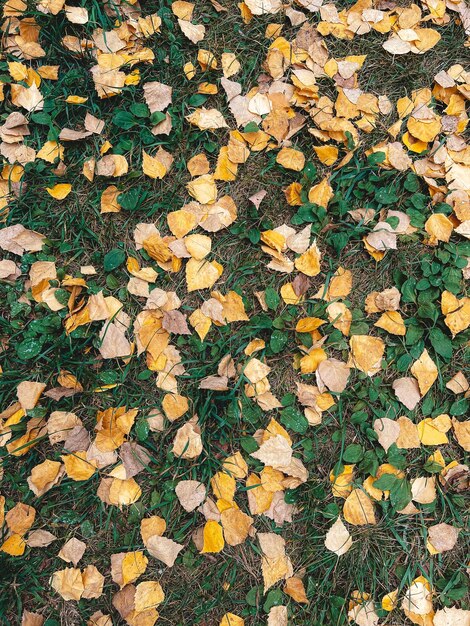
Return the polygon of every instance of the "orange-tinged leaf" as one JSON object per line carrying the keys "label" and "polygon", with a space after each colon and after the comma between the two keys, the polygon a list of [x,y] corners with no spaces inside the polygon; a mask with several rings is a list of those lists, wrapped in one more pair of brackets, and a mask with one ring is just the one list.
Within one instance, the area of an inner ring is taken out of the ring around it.
{"label": "orange-tinged leaf", "polygon": [[63,200],[68,196],[72,189],[72,185],[67,183],[62,183],[50,188],[46,188],[46,190],[49,194],[49,195],[58,200]]}
{"label": "orange-tinged leaf", "polygon": [[349,523],[353,525],[360,525],[375,524],[377,523],[375,515],[374,506],[368,495],[360,489],[353,489],[346,499],[344,504],[343,511],[344,519]]}
{"label": "orange-tinged leaf", "polygon": [[218,553],[223,549],[225,544],[222,527],[220,524],[213,520],[208,520],[205,525],[203,532],[203,547],[200,553]]}

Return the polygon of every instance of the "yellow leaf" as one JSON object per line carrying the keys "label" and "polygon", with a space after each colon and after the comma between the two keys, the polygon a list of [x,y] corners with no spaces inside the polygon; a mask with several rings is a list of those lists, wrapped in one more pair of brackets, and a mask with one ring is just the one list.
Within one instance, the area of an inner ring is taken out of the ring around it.
{"label": "yellow leaf", "polygon": [[116,213],[121,211],[121,207],[117,199],[120,193],[121,193],[116,186],[110,185],[102,192],[101,199],[100,211],[102,214],[107,213]]}
{"label": "yellow leaf", "polygon": [[309,604],[305,591],[304,585],[301,579],[297,577],[293,576],[287,579],[283,591],[297,602],[302,603]]}
{"label": "yellow leaf", "polygon": [[62,455],[61,457],[64,463],[67,476],[75,481],[79,481],[88,480],[95,473],[97,468],[95,461],[87,461],[86,451],[78,451],[67,455]]}
{"label": "yellow leaf", "polygon": [[186,267],[186,278],[188,291],[193,291],[201,289],[211,288],[221,275],[223,271],[223,269],[221,265],[214,261],[210,262],[205,259],[199,260],[192,258],[188,260]]}
{"label": "yellow leaf", "polygon": [[316,204],[322,207],[327,208],[330,201],[334,194],[328,178],[324,178],[321,182],[313,186],[309,191],[308,196],[309,202]]}
{"label": "yellow leaf", "polygon": [[229,158],[228,153],[228,146],[223,146],[220,150],[215,171],[213,176],[214,180],[231,181],[236,180],[237,175],[238,167],[237,163],[233,163]]}
{"label": "yellow leaf", "polygon": [[470,297],[465,297],[458,299],[453,293],[444,290],[441,297],[441,308],[442,312],[445,316],[445,323],[451,332],[453,337],[470,326]]}
{"label": "yellow leaf", "polygon": [[428,148],[428,143],[420,140],[413,136],[407,132],[403,134],[402,139],[403,142],[410,151],[420,154]]}
{"label": "yellow leaf", "polygon": [[355,335],[351,337],[349,342],[351,351],[350,352],[348,365],[356,368],[372,376],[378,372],[381,368],[381,363],[385,348],[384,342],[379,338],[366,335]]}
{"label": "yellow leaf", "polygon": [[353,489],[347,498],[344,504],[343,511],[344,518],[349,524],[356,525],[377,524],[376,520],[374,508],[372,501],[366,493],[360,489]]}
{"label": "yellow leaf", "polygon": [[448,443],[448,439],[445,433],[451,428],[452,423],[449,416],[445,414],[443,414],[433,419],[431,418],[425,418],[417,424],[418,437],[423,445],[443,445]]}
{"label": "yellow leaf", "polygon": [[134,551],[126,554],[125,555],[122,561],[122,586],[133,582],[143,574],[145,573],[149,561],[142,551]]}
{"label": "yellow leaf", "polygon": [[244,619],[232,613],[226,613],[222,618],[221,622],[220,622],[219,626],[244,626],[245,622]]}
{"label": "yellow leaf", "polygon": [[72,104],[82,104],[86,102],[87,102],[88,98],[76,95],[70,95],[66,97],[66,102]]}
{"label": "yellow leaf", "polygon": [[448,242],[451,236],[453,229],[453,223],[443,214],[436,213],[429,217],[425,224],[425,230],[430,236],[429,244],[434,245],[438,241]]}
{"label": "yellow leaf", "polygon": [[253,515],[257,515],[266,511],[270,508],[273,498],[273,493],[266,490],[262,487],[260,478],[255,474],[250,474],[246,481],[247,492],[250,512]]}
{"label": "yellow leaf", "polygon": [[72,184],[62,183],[61,184],[57,184],[53,187],[50,188],[46,188],[46,190],[49,194],[49,195],[58,200],[63,200],[68,196],[72,189]]}
{"label": "yellow leaf", "polygon": [[26,546],[26,542],[21,535],[14,533],[7,538],[1,546],[0,550],[12,556],[21,556],[24,554]]}
{"label": "yellow leaf", "polygon": [[416,360],[410,369],[413,376],[417,379],[420,391],[422,397],[426,394],[434,383],[438,376],[438,370],[435,364],[425,348],[417,361]]}
{"label": "yellow leaf", "polygon": [[41,159],[46,161],[52,163],[57,159],[62,160],[64,151],[63,147],[58,143],[54,141],[47,141],[42,147],[36,156]]}
{"label": "yellow leaf", "polygon": [[277,155],[276,162],[286,168],[298,172],[302,170],[305,164],[305,156],[301,151],[291,148],[283,147]]}
{"label": "yellow leaf", "polygon": [[401,315],[398,311],[385,311],[373,326],[383,329],[392,334],[403,336],[406,334],[406,328],[403,319]]}
{"label": "yellow leaf", "polygon": [[167,216],[167,223],[173,235],[178,238],[182,238],[195,228],[198,220],[195,214],[183,209],[170,212]]}
{"label": "yellow leaf", "polygon": [[169,393],[164,396],[162,403],[162,408],[166,416],[170,421],[174,421],[182,416],[186,413],[189,408],[189,404],[187,398],[178,394],[173,394]]}
{"label": "yellow leaf", "polygon": [[144,151],[142,151],[142,167],[144,174],[148,176],[153,179],[161,179],[167,174],[167,169],[165,165],[156,157],[152,157]]}
{"label": "yellow leaf", "polygon": [[325,352],[322,348],[314,348],[306,355],[300,359],[300,368],[302,374],[309,374],[315,372],[321,362],[327,359],[327,356]]}
{"label": "yellow leaf", "polygon": [[345,465],[343,470],[340,474],[336,475],[332,471],[330,474],[330,481],[332,484],[332,492],[335,497],[347,498],[352,490],[352,485],[354,478],[354,465]]}
{"label": "yellow leaf", "polygon": [[203,342],[211,327],[212,323],[211,319],[205,315],[200,309],[195,309],[189,318],[189,322],[196,332]]}
{"label": "yellow leaf", "polygon": [[302,303],[306,298],[303,296],[298,296],[295,292],[291,282],[290,282],[283,285],[280,290],[281,296],[284,302],[287,304],[297,305]]}
{"label": "yellow leaf", "polygon": [[135,591],[134,602],[135,610],[139,613],[154,608],[163,602],[165,595],[159,582],[153,581],[147,581],[137,584]]}
{"label": "yellow leaf", "polygon": [[338,148],[331,146],[327,145],[325,146],[315,146],[314,149],[319,159],[324,165],[329,166],[333,165],[337,161],[338,157]]}
{"label": "yellow leaf", "polygon": [[381,603],[382,609],[389,612],[396,608],[398,601],[398,589],[390,592],[383,597]]}
{"label": "yellow leaf", "polygon": [[320,268],[321,254],[315,240],[311,245],[308,250],[299,256],[295,261],[295,265],[296,269],[306,275],[311,277],[315,276],[320,273]]}
{"label": "yellow leaf", "polygon": [[219,470],[211,479],[211,486],[214,494],[217,499],[222,499],[228,502],[233,502],[235,494],[236,486],[235,478],[227,473]]}
{"label": "yellow leaf", "polygon": [[284,190],[284,194],[286,198],[287,203],[291,206],[299,206],[302,204],[301,195],[302,188],[301,184],[297,182],[293,182]]}
{"label": "yellow leaf", "polygon": [[218,553],[223,549],[225,544],[223,536],[222,526],[213,520],[208,520],[205,525],[203,532],[203,547],[200,553]]}
{"label": "yellow leaf", "polygon": [[423,142],[429,142],[434,140],[441,130],[441,121],[437,118],[429,120],[419,120],[411,116],[410,116],[407,123],[407,127],[410,134],[417,139]]}
{"label": "yellow leaf", "polygon": [[202,204],[214,204],[217,198],[217,189],[213,175],[205,174],[189,182],[186,186],[190,195],[196,200]]}

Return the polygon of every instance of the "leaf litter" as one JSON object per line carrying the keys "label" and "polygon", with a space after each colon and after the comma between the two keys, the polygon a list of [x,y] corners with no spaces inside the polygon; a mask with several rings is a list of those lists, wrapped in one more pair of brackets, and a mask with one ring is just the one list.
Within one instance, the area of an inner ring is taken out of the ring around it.
{"label": "leaf litter", "polygon": [[[0,126],[2,166],[0,177],[0,279],[8,309],[1,378],[6,390],[0,407],[2,556],[14,563],[38,556],[52,562],[42,581],[42,603],[25,588],[5,610],[14,623],[37,626],[57,622],[59,601],[79,602],[87,625],[153,625],[177,601],[171,572],[208,567],[213,599],[225,564],[243,564],[256,586],[232,597],[238,574],[221,586],[228,595],[206,623],[203,614],[186,615],[183,623],[252,624],[348,623],[369,626],[386,623],[387,614],[422,626],[469,625],[467,567],[459,556],[468,530],[464,513],[469,471],[464,458],[470,447],[468,361],[470,302],[464,282],[470,277],[470,160],[467,136],[470,69],[444,58],[427,83],[402,95],[365,91],[372,52],[358,54],[366,40],[391,63],[441,50],[449,28],[461,30],[464,49],[470,46],[470,16],[464,2],[425,0],[403,8],[392,2],[358,2],[347,9],[317,1],[246,0],[231,8],[213,0],[205,7],[179,0],[153,12],[135,2],[100,3],[93,10],[56,0],[7,0],[3,7],[0,99],[5,107]],[[57,237],[53,220],[85,197],[94,199],[100,227],[117,235],[102,252],[74,247]],[[392,574],[356,578],[352,558],[396,524],[410,536],[392,545],[399,558]],[[260,74],[255,77],[249,48],[219,51],[210,34],[233,17],[246,29],[264,29]],[[95,544],[93,521],[66,515],[69,491],[88,494],[93,519],[124,517],[134,538]],[[326,588],[327,605],[319,618],[313,570],[331,567],[341,572],[340,586]],[[270,171],[282,178],[282,208],[263,218],[271,199]],[[237,189],[260,158],[266,168],[253,189]],[[228,241],[251,263],[252,283],[235,257],[222,249]],[[304,495],[312,487],[319,506],[309,521]],[[398,263],[411,247],[418,251],[412,273]],[[66,344],[72,352],[66,369],[52,363]],[[334,452],[320,458],[313,448],[324,438]],[[168,192],[175,197],[148,210],[150,198]],[[339,42],[347,42],[348,56],[332,56]],[[175,37],[180,53],[161,54]],[[308,526],[298,549],[296,525]],[[144,398],[131,389],[150,382]],[[409,542],[416,542],[420,553],[408,555]],[[351,252],[362,263],[359,277]]]}

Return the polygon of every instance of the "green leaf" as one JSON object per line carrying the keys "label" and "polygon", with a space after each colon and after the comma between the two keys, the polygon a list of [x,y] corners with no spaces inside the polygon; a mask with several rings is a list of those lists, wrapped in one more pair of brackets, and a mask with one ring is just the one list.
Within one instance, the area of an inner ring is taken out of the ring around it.
{"label": "green leaf", "polygon": [[391,188],[379,188],[375,193],[375,198],[378,203],[385,205],[390,205],[396,203],[398,200],[395,189]]}
{"label": "green leaf", "polygon": [[141,118],[145,118],[149,116],[150,112],[148,106],[144,103],[133,103],[130,107],[130,109],[131,113],[137,117]]}
{"label": "green leaf", "polygon": [[459,416],[464,415],[469,411],[469,402],[466,398],[462,398],[452,403],[449,411],[451,415],[455,416]]}
{"label": "green leaf", "polygon": [[151,114],[150,119],[151,124],[156,125],[160,123],[166,119],[166,114],[158,111]]}
{"label": "green leaf", "polygon": [[380,152],[375,152],[371,154],[367,157],[367,160],[369,164],[373,165],[381,163],[385,160],[386,156],[387,155],[383,152],[379,151]]}
{"label": "green leaf", "polygon": [[188,105],[194,107],[198,107],[202,105],[206,102],[207,98],[207,96],[202,94],[193,94],[188,100]]}
{"label": "green leaf", "polygon": [[244,132],[247,133],[256,132],[260,129],[259,128],[256,123],[252,121],[253,122],[249,122],[244,128]]}
{"label": "green leaf", "polygon": [[432,345],[437,354],[447,359],[451,359],[453,352],[453,348],[451,339],[439,328],[435,327],[430,331],[429,336]]}
{"label": "green leaf", "polygon": [[269,309],[273,310],[273,311],[277,309],[280,303],[280,297],[277,291],[271,287],[267,287],[265,291],[265,298],[266,304]]}
{"label": "green leaf", "polygon": [[247,604],[252,607],[257,607],[259,602],[259,600],[262,595],[262,591],[260,587],[254,587],[250,589],[250,591],[246,594],[245,599]]}
{"label": "green leaf", "polygon": [[389,491],[395,487],[400,480],[393,474],[382,474],[382,476],[378,479],[373,482],[373,486],[381,490],[385,491]]}
{"label": "green leaf", "polygon": [[270,347],[273,353],[277,354],[281,352],[287,344],[288,340],[288,334],[279,330],[275,330],[271,336],[270,343]]}
{"label": "green leaf", "polygon": [[269,613],[270,609],[274,606],[278,606],[284,604],[284,598],[281,589],[272,589],[267,593],[266,599],[264,603],[263,608],[266,613]]}
{"label": "green leaf", "polygon": [[416,296],[415,292],[416,288],[416,280],[412,277],[404,282],[401,288],[402,297],[405,302],[416,302]]}
{"label": "green leaf", "polygon": [[18,357],[22,360],[28,360],[32,359],[36,357],[41,353],[45,339],[43,336],[38,338],[26,338],[20,343],[16,346],[16,350]]}
{"label": "green leaf", "polygon": [[344,450],[342,459],[348,463],[357,463],[363,458],[364,454],[364,449],[362,445],[356,444],[351,444]]}
{"label": "green leaf", "polygon": [[398,511],[403,509],[410,503],[412,498],[411,487],[410,483],[404,478],[398,481],[390,490],[390,501],[394,509]]}
{"label": "green leaf", "polygon": [[136,425],[135,430],[137,437],[139,441],[145,441],[148,437],[150,429],[149,430],[149,425],[148,420],[144,418],[140,418],[137,422]]}
{"label": "green leaf", "polygon": [[282,410],[281,415],[281,423],[288,429],[292,430],[297,433],[301,434],[305,434],[307,430],[308,426],[308,422],[304,415],[300,411],[294,407],[290,406]]}
{"label": "green leaf", "polygon": [[135,187],[127,191],[118,195],[118,201],[123,209],[132,211],[139,209],[144,202],[148,196],[148,191],[140,187]]}
{"label": "green leaf", "polygon": [[110,272],[117,268],[125,262],[126,256],[125,251],[120,249],[113,249],[105,255],[103,264],[105,272]]}
{"label": "green leaf", "polygon": [[128,130],[137,124],[136,118],[130,113],[126,111],[121,110],[117,110],[112,119],[114,125],[124,130]]}

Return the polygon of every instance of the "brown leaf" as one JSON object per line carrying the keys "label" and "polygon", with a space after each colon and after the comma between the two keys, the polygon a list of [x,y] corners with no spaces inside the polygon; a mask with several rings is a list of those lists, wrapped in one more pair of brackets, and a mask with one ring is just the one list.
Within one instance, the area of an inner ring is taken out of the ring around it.
{"label": "brown leaf", "polygon": [[169,332],[176,334],[191,334],[191,331],[187,325],[186,318],[181,312],[176,310],[170,311],[164,311],[162,323],[162,327]]}
{"label": "brown leaf", "polygon": [[125,469],[127,479],[134,477],[146,468],[151,463],[151,457],[145,448],[134,442],[125,442],[120,448],[119,453]]}

